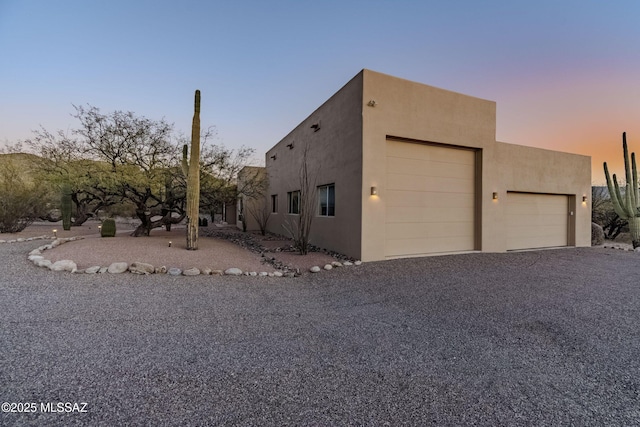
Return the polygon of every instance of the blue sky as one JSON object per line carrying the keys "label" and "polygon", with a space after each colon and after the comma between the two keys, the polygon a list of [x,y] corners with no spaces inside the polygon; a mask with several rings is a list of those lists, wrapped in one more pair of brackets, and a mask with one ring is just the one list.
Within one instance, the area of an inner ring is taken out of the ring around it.
{"label": "blue sky", "polygon": [[595,183],[602,182],[601,163],[606,160],[616,168],[621,162],[621,132],[627,131],[632,151],[640,149],[640,2],[629,0],[610,2],[584,0],[402,1],[362,0],[322,1],[180,1],[0,0],[0,145],[31,137],[31,131],[41,125],[50,130],[74,128],[73,104],[90,104],[104,111],[124,110],[155,119],[164,118],[189,135],[194,89],[202,90],[202,124],[217,126],[218,142],[232,148],[244,145],[255,148],[260,162],[265,152],[363,68],[368,69],[498,102],[497,140],[591,155]]}

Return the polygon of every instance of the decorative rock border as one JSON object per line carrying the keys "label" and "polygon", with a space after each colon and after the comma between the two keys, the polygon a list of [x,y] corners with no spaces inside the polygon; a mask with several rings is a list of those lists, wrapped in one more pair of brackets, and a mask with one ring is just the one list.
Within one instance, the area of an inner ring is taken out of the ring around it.
{"label": "decorative rock border", "polygon": [[[97,265],[89,267],[83,270],[77,268],[77,264],[71,260],[61,260],[54,262],[44,258],[42,252],[56,247],[64,243],[83,239],[82,235],[68,238],[56,238],[50,243],[39,247],[29,252],[27,258],[39,267],[48,268],[52,271],[67,271],[72,273],[93,274],[120,274],[128,271],[133,274],[149,275],[154,274],[166,274],[178,276],[219,275],[265,277],[297,277],[301,275],[299,271],[283,271],[266,272],[244,271],[238,268],[233,267],[225,270],[199,269],[195,267],[183,270],[175,267],[167,268],[166,266],[156,267],[150,264],[136,261],[132,263],[122,262],[115,262],[106,267]],[[354,265],[361,265],[361,261],[352,262],[348,261],[341,262],[335,261],[324,266],[324,270]],[[7,243],[22,242],[43,239],[53,239],[48,236],[42,236],[25,239],[0,240],[0,243]],[[309,272],[316,273],[321,271],[320,267],[315,266],[310,268]]]}
{"label": "decorative rock border", "polygon": [[625,251],[636,252],[640,252],[640,247],[634,249],[633,247],[628,247],[616,245],[603,245],[602,247],[605,249],[612,249]]}
{"label": "decorative rock border", "polygon": [[0,239],[0,244],[7,243],[25,242],[37,240],[51,240],[56,238],[46,235],[41,235],[43,236],[39,236],[27,238],[20,238],[8,240]]}

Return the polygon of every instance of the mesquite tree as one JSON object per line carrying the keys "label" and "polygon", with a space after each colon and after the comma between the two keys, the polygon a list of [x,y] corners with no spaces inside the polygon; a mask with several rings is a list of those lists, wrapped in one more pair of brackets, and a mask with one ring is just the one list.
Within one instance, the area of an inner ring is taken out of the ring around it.
{"label": "mesquite tree", "polygon": [[182,161],[184,174],[187,176],[187,205],[186,209],[187,221],[187,233],[186,237],[188,250],[198,250],[198,229],[199,207],[200,183],[200,91],[196,89],[195,93],[194,114],[192,122],[191,147],[189,162],[187,156],[188,149],[186,143],[183,148],[183,157]]}
{"label": "mesquite tree", "polygon": [[638,177],[635,157],[635,153],[631,153],[631,165],[629,161],[629,156],[626,138],[626,132],[623,133],[623,148],[626,179],[624,194],[621,191],[617,180],[616,173],[611,180],[606,162],[604,162],[604,168],[606,180],[614,210],[620,217],[627,220],[629,224],[629,228],[633,247],[636,248],[640,246],[640,191],[638,185]]}

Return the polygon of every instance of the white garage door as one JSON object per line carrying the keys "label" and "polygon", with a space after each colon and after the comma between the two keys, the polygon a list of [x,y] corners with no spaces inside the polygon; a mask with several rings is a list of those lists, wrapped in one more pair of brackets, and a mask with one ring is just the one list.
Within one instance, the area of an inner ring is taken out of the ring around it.
{"label": "white garage door", "polygon": [[510,250],[564,246],[568,246],[568,213],[569,207],[568,196],[562,195],[534,194],[510,192],[507,195],[507,249]]}
{"label": "white garage door", "polygon": [[384,195],[386,210],[386,223],[385,256],[390,257],[398,257],[437,253],[474,250],[474,245],[475,151],[388,140],[387,145],[386,170],[386,190]]}

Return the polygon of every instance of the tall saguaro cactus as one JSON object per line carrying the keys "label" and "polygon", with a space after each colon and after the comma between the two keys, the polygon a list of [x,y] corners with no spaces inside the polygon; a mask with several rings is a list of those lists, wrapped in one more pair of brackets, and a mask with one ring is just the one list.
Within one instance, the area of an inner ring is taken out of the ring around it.
{"label": "tall saguaro cactus", "polygon": [[63,229],[69,231],[71,228],[72,204],[71,187],[68,183],[63,183],[61,191],[61,212],[63,225]]}
{"label": "tall saguaro cactus", "polygon": [[626,132],[623,133],[623,146],[626,181],[625,189],[623,195],[617,180],[616,173],[611,180],[606,162],[604,162],[604,170],[608,188],[614,210],[621,218],[628,220],[633,247],[636,248],[640,246],[640,192],[638,184],[638,177],[635,157],[635,153],[631,153],[631,165],[629,161],[629,156],[626,138]]}
{"label": "tall saguaro cactus", "polygon": [[198,224],[199,212],[200,176],[199,169],[200,147],[200,91],[196,89],[195,94],[194,114],[192,123],[191,146],[190,157],[187,161],[188,148],[186,144],[183,147],[182,169],[187,178],[187,204],[186,208],[187,218],[187,250],[198,250]]}

